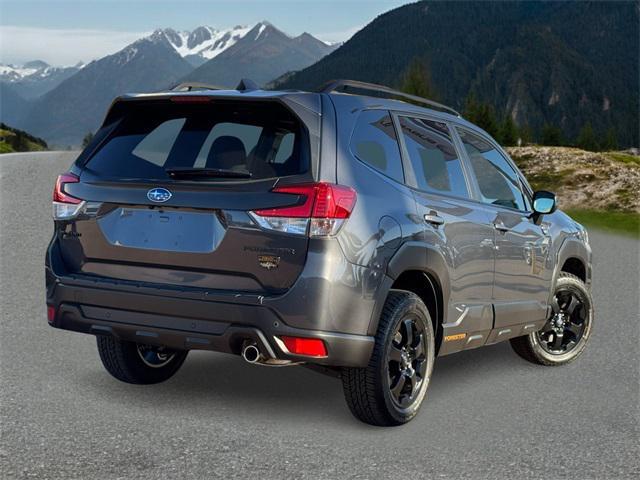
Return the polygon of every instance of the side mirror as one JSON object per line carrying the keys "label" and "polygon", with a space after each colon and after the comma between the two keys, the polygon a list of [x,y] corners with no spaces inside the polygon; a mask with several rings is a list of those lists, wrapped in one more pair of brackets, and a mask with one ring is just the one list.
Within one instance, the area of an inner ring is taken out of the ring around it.
{"label": "side mirror", "polygon": [[533,200],[533,210],[537,216],[554,213],[557,207],[556,198],[554,193],[546,191],[538,191],[534,193]]}

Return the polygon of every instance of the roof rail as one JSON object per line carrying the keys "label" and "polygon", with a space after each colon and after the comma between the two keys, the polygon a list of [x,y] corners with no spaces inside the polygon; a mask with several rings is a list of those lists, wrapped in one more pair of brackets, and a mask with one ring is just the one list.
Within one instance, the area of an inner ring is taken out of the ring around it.
{"label": "roof rail", "polygon": [[400,97],[443,110],[453,114],[461,118],[461,114],[452,108],[437,102],[417,96],[396,90],[386,86],[365,82],[350,80],[340,79],[330,81],[323,85],[318,91],[318,93],[330,93],[350,88],[365,90],[388,94],[392,96]]}
{"label": "roof rail", "polygon": [[173,91],[182,91],[187,90],[185,91],[200,90],[225,90],[224,88],[217,86],[204,83],[194,82],[183,82],[185,83],[180,83],[173,86],[168,90]]}

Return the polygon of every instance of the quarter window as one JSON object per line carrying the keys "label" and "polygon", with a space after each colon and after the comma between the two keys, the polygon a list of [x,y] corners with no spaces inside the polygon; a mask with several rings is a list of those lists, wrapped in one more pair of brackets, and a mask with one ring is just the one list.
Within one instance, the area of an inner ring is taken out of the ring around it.
{"label": "quarter window", "polygon": [[403,182],[404,178],[400,153],[395,130],[392,119],[387,111],[369,110],[361,113],[353,133],[350,147],[353,154],[360,160],[381,173],[399,182]]}
{"label": "quarter window", "polygon": [[447,125],[441,122],[423,119],[400,117],[400,123],[404,140],[415,175],[418,189],[428,192],[446,194],[464,198],[469,197],[462,166],[449,132]]}
{"label": "quarter window", "polygon": [[459,129],[460,136],[469,158],[479,186],[483,202],[525,211],[526,209],[518,175],[514,169],[503,155],[488,142],[480,137],[465,130]]}

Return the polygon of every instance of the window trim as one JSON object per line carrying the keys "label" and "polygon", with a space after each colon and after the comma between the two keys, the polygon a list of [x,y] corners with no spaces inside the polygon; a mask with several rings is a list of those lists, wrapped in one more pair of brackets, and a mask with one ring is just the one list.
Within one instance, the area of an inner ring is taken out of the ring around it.
{"label": "window trim", "polygon": [[[468,201],[475,201],[475,191],[470,179],[470,172],[466,163],[461,155],[460,147],[456,142],[456,133],[454,133],[454,127],[451,122],[436,116],[419,113],[400,111],[391,111],[396,128],[399,144],[401,148],[401,153],[405,170],[405,185],[411,189],[417,192],[459,200]],[[452,144],[458,156],[463,174],[468,196],[464,197],[458,196],[451,193],[430,191],[421,189],[418,185],[416,176],[400,125],[400,117],[406,117],[431,121],[445,124],[450,131]]]}
{"label": "window trim", "polygon": [[[533,212],[528,208],[532,202],[527,202],[525,192],[528,192],[529,189],[524,186],[527,184],[522,181],[522,174],[511,159],[495,140],[486,134],[455,122],[453,130],[455,130],[455,136],[459,144],[464,156],[464,160],[470,173],[474,186],[474,200],[478,203],[499,210],[505,210],[511,212],[516,212],[529,217]],[[473,135],[477,136],[491,145],[503,158],[515,173],[518,180],[519,188],[525,208],[524,210],[519,209],[506,206],[488,203],[482,200],[481,191],[479,184],[469,157],[458,130],[463,130]]]}
{"label": "window trim", "polygon": [[[406,186],[407,172],[406,164],[402,155],[402,148],[400,142],[400,137],[398,133],[398,126],[393,116],[393,112],[385,108],[377,108],[365,108],[358,111],[358,115],[354,122],[347,144],[349,153],[359,162],[365,166],[383,177],[401,185]],[[385,112],[390,117],[396,138],[396,142],[398,147],[400,159],[400,165],[402,172],[402,182],[394,178],[379,170],[359,157],[352,147],[353,143],[353,137],[357,128],[358,128],[360,118],[365,113],[370,111],[379,112]]]}

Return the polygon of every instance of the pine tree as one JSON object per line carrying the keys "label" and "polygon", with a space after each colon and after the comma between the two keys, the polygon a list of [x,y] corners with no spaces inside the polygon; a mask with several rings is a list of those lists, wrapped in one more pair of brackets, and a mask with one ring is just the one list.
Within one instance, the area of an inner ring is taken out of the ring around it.
{"label": "pine tree", "polygon": [[519,137],[517,128],[508,112],[504,117],[500,125],[498,137],[500,143],[506,146],[515,146],[517,143]]}
{"label": "pine tree", "polygon": [[562,131],[557,127],[549,123],[545,123],[542,128],[540,142],[542,145],[549,146],[560,146],[563,144]]}
{"label": "pine tree", "polygon": [[599,147],[593,128],[590,122],[588,122],[581,128],[580,132],[576,141],[577,146],[585,150],[593,151],[597,151]]}
{"label": "pine tree", "polygon": [[433,86],[430,71],[424,60],[415,58],[412,62],[402,78],[400,90],[406,93],[429,99],[436,99],[437,95]]}
{"label": "pine tree", "polygon": [[601,149],[604,151],[613,151],[618,149],[617,133],[614,127],[610,127],[607,131],[603,142],[601,145]]}
{"label": "pine tree", "polygon": [[495,112],[493,108],[490,104],[486,103],[481,103],[479,113],[479,117],[477,120],[477,125],[484,129],[488,133],[493,137],[499,137],[499,132],[498,123],[496,119]]}
{"label": "pine tree", "polygon": [[84,136],[84,137],[82,141],[82,147],[83,149],[86,148],[93,139],[94,135],[91,131]]}
{"label": "pine tree", "polygon": [[521,141],[522,145],[532,144],[533,140],[533,135],[531,127],[529,125],[525,124],[519,128],[519,138]]}
{"label": "pine tree", "polygon": [[479,102],[477,100],[474,93],[470,92],[465,100],[463,115],[466,119],[475,124],[475,120],[480,116],[478,115],[480,108]]}
{"label": "pine tree", "polygon": [[467,120],[483,129],[493,137],[498,139],[500,133],[498,123],[496,119],[494,108],[489,103],[483,102],[479,102],[472,91],[470,93],[465,101],[465,105],[463,115]]}

